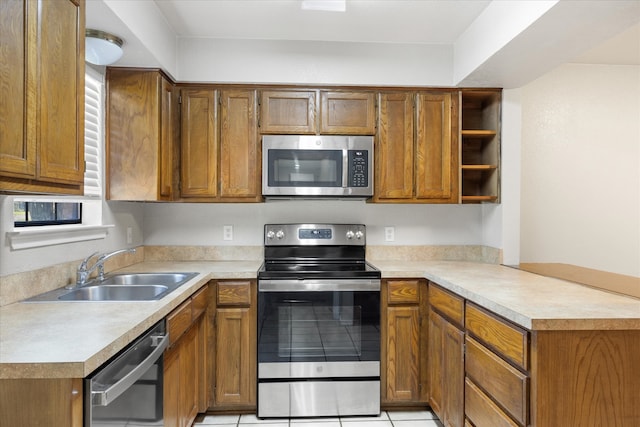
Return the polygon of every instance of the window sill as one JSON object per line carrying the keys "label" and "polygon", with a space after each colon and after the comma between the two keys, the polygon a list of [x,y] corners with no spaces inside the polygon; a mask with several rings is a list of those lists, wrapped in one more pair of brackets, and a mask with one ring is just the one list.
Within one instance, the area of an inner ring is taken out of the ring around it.
{"label": "window sill", "polygon": [[109,228],[115,227],[112,225],[61,225],[50,227],[45,226],[27,229],[21,229],[6,233],[12,250],[17,250],[41,247],[76,242],[102,239],[106,238]]}

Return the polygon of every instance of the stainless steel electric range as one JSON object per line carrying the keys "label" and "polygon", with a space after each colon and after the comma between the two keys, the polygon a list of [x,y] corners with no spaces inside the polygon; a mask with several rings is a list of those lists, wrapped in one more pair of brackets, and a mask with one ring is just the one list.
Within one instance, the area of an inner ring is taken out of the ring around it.
{"label": "stainless steel electric range", "polygon": [[332,224],[271,224],[265,226],[265,261],[258,274],[258,418],[375,415],[380,414],[380,271],[365,261],[366,230],[364,225]]}

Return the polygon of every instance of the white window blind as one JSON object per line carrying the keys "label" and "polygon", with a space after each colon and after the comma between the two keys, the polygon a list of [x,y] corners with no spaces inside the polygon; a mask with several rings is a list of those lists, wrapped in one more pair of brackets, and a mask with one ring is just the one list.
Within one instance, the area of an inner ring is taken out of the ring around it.
{"label": "white window blind", "polygon": [[102,151],[104,135],[104,123],[103,118],[104,104],[103,91],[104,85],[100,74],[88,68],[85,77],[85,162],[86,166],[84,178],[84,196],[102,197]]}

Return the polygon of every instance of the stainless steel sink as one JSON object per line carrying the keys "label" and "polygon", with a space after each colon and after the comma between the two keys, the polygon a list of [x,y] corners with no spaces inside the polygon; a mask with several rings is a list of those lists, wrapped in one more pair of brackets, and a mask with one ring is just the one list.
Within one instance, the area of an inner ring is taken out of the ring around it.
{"label": "stainless steel sink", "polygon": [[168,291],[169,287],[162,285],[97,285],[95,286],[87,286],[71,290],[71,291],[58,297],[58,300],[67,301],[136,301],[153,300],[157,299]]}
{"label": "stainless steel sink", "polygon": [[181,273],[125,273],[109,275],[102,281],[94,280],[83,286],[72,289],[58,289],[36,296],[24,302],[81,301],[146,301],[157,300],[177,289],[183,284],[195,277],[198,273]]}

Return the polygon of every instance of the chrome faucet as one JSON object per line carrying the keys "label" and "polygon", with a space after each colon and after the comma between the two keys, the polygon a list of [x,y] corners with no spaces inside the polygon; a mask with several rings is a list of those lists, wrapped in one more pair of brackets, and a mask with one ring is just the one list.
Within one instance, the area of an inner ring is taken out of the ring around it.
{"label": "chrome faucet", "polygon": [[126,249],[122,249],[100,255],[92,267],[88,269],[88,264],[91,259],[99,253],[97,252],[93,253],[83,260],[77,269],[76,276],[76,281],[75,285],[66,286],[67,289],[71,289],[75,287],[82,286],[86,284],[91,273],[97,269],[98,269],[98,275],[97,279],[100,281],[104,280],[104,262],[108,259],[116,255],[123,253],[136,253],[136,248],[130,248]]}

